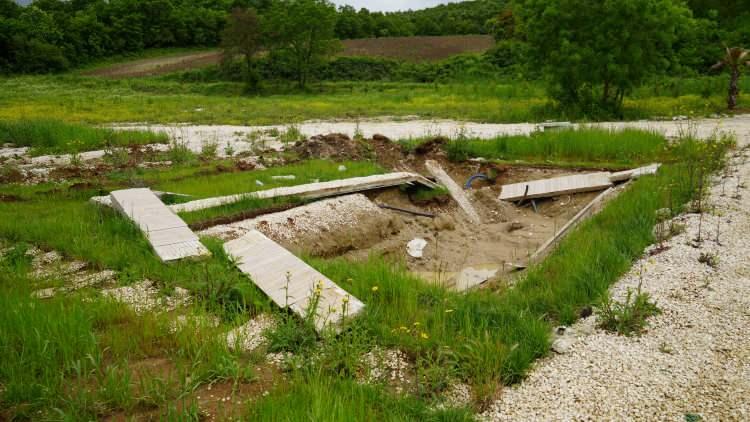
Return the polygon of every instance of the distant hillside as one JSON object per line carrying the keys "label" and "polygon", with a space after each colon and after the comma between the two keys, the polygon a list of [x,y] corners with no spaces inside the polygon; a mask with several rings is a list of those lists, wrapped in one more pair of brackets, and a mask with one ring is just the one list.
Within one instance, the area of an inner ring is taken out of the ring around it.
{"label": "distant hillside", "polygon": [[493,46],[495,41],[491,35],[457,35],[455,36],[425,36],[372,38],[348,40],[342,41],[344,48],[340,56],[360,56],[381,57],[412,61],[433,61],[442,60],[463,53],[483,53]]}

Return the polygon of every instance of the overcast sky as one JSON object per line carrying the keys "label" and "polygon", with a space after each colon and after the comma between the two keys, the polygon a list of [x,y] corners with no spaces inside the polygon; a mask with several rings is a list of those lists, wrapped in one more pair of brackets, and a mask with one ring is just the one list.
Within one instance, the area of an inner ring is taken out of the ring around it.
{"label": "overcast sky", "polygon": [[416,10],[434,6],[450,2],[454,2],[457,0],[410,0],[406,1],[392,0],[331,0],[338,5],[343,5],[347,4],[352,6],[358,10],[363,7],[368,9],[371,11],[388,11],[407,10],[409,9]]}

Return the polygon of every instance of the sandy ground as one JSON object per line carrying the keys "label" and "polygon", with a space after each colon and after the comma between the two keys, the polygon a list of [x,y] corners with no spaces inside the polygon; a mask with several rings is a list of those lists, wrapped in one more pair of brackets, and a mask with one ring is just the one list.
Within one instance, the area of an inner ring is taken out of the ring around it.
{"label": "sandy ground", "polygon": [[[576,335],[567,353],[554,355],[537,363],[528,378],[518,386],[507,388],[490,410],[482,415],[487,420],[529,421],[576,420],[663,420],[748,421],[750,417],[750,340],[746,333],[750,322],[750,191],[737,185],[750,179],[750,150],[734,158],[728,175],[715,178],[708,201],[715,209],[703,216],[702,241],[698,247],[691,245],[697,237],[700,217],[696,214],[687,214],[677,218],[688,230],[667,242],[668,250],[635,263],[631,271],[612,287],[612,296],[622,300],[628,288],[635,289],[642,277],[643,289],[655,299],[662,313],[650,319],[648,331],[641,337],[627,338],[595,329],[595,315],[583,320],[572,327]],[[713,254],[719,259],[716,269],[698,261],[701,254]]]}

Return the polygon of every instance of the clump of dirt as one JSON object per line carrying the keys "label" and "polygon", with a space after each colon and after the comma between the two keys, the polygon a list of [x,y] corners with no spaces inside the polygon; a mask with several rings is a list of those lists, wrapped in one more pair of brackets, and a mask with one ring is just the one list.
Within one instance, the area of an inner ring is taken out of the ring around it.
{"label": "clump of dirt", "polygon": [[24,200],[20,197],[16,195],[8,194],[0,194],[0,202],[19,202]]}
{"label": "clump of dirt", "polygon": [[367,149],[364,144],[351,139],[348,135],[337,133],[325,135],[317,135],[303,141],[297,141],[291,149],[302,159],[314,158],[343,160],[356,160],[365,158],[367,155]]}
{"label": "clump of dirt", "polygon": [[13,183],[19,183],[24,181],[24,176],[22,172],[18,168],[10,166],[0,168],[0,183],[6,184]]}
{"label": "clump of dirt", "polygon": [[421,155],[425,155],[442,151],[443,146],[449,142],[448,138],[440,136],[419,144],[414,150],[415,154]]}

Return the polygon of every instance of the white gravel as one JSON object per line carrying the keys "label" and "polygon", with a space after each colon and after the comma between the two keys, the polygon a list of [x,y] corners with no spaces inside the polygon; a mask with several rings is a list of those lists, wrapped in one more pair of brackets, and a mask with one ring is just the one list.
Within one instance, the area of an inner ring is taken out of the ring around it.
{"label": "white gravel", "polygon": [[[718,179],[711,189],[708,201],[717,207],[713,214],[704,214],[702,227],[704,240],[698,249],[688,244],[697,236],[699,216],[694,213],[677,218],[688,227],[686,232],[667,241],[669,249],[651,258],[641,259],[611,290],[614,297],[621,299],[627,290],[638,285],[643,267],[643,289],[657,301],[662,313],[649,319],[649,328],[643,336],[630,338],[591,329],[593,316],[573,326],[577,335],[566,354],[555,354],[537,363],[527,379],[519,385],[505,389],[491,408],[480,416],[487,420],[540,420],[664,420],[683,421],[687,415],[697,415],[708,421],[750,421],[750,338],[747,334],[750,316],[750,191],[740,188],[740,199],[732,198],[736,191],[736,173],[725,181],[727,195],[721,197],[722,187]],[[750,180],[750,158],[735,158],[732,165],[743,182]],[[717,270],[697,261],[703,252],[716,254],[719,258]],[[721,220],[718,244],[716,240],[717,218]]]}
{"label": "white gravel", "polygon": [[266,340],[264,333],[267,330],[272,329],[275,325],[275,321],[270,315],[262,314],[227,333],[226,340],[229,347],[233,349],[237,349],[244,352],[251,351],[264,344]]}
{"label": "white gravel", "polygon": [[126,304],[138,313],[141,313],[153,310],[160,312],[169,312],[181,306],[187,305],[190,301],[190,295],[188,291],[180,287],[175,288],[174,294],[170,296],[161,295],[152,281],[148,280],[143,281],[132,285],[102,290],[102,295],[109,297]]}
{"label": "white gravel", "polygon": [[226,240],[237,238],[253,230],[257,230],[272,239],[278,242],[293,240],[301,234],[319,233],[332,231],[346,227],[355,227],[365,218],[383,214],[382,210],[362,194],[355,194],[322,200],[288,210],[224,225],[215,226],[200,232],[200,236],[214,236]]}
{"label": "white gravel", "polygon": [[[422,120],[418,118],[405,118],[381,117],[356,121],[350,120],[307,121],[296,125],[297,129],[306,136],[334,133],[343,133],[353,138],[356,132],[367,138],[380,134],[395,140],[416,138],[440,135],[450,137],[466,136],[486,139],[502,135],[526,135],[538,129],[539,125],[535,123],[494,124],[440,119],[430,120]],[[184,143],[192,150],[198,152],[206,142],[218,143],[220,154],[228,142],[236,152],[251,150],[253,146],[248,137],[252,132],[259,133],[274,131],[285,132],[291,125],[257,126],[208,125],[173,124],[169,125],[153,125],[133,124],[114,127],[116,129],[148,129],[169,134],[172,139]],[[674,137],[687,131],[694,131],[701,137],[705,137],[718,130],[735,132],[740,136],[750,136],[750,115],[710,119],[682,120],[649,120],[626,122],[604,122],[591,125],[607,128],[636,128],[659,131],[667,136]],[[266,140],[265,147],[280,149],[284,145],[275,140]]]}

